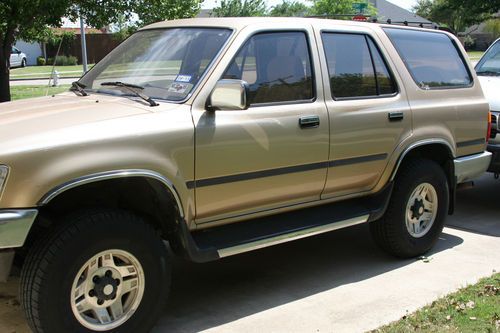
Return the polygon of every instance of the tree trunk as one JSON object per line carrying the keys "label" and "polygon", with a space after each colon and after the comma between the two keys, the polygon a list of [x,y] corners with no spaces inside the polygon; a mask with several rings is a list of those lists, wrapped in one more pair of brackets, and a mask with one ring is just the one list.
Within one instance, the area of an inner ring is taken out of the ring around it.
{"label": "tree trunk", "polygon": [[9,58],[5,58],[5,51],[4,53],[2,49],[2,52],[0,52],[0,103],[10,101],[11,99],[10,91],[9,72],[9,66],[10,51],[9,54]]}
{"label": "tree trunk", "polygon": [[11,100],[10,89],[10,56],[11,52],[15,39],[15,29],[11,26],[9,26],[4,34],[0,34],[0,103],[7,102]]}

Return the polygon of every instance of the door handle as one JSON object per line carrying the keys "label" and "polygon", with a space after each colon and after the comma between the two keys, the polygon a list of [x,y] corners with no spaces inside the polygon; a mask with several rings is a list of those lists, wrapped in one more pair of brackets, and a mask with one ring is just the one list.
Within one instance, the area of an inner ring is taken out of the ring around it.
{"label": "door handle", "polygon": [[315,128],[319,127],[320,124],[320,120],[319,116],[304,116],[299,118],[299,124],[300,128],[304,129],[309,128]]}
{"label": "door handle", "polygon": [[404,118],[404,113],[399,111],[397,112],[390,112],[388,115],[389,122],[390,121],[396,121],[403,120]]}

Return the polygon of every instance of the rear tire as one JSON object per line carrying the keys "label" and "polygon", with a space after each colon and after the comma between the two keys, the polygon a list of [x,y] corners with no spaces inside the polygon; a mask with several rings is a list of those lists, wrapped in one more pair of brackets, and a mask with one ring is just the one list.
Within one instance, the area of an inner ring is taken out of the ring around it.
{"label": "rear tire", "polygon": [[29,325],[34,332],[112,332],[147,332],[152,328],[163,309],[167,299],[170,282],[171,263],[165,245],[152,228],[140,218],[132,214],[117,210],[96,210],[79,213],[65,219],[60,226],[38,241],[33,247],[27,257],[21,273],[21,300]]}
{"label": "rear tire", "polygon": [[442,168],[433,161],[425,159],[419,159],[404,163],[396,176],[394,188],[388,207],[384,215],[380,220],[370,223],[370,230],[375,241],[383,250],[397,257],[408,258],[419,256],[430,250],[437,241],[442,231],[449,204],[449,194],[447,178]]}

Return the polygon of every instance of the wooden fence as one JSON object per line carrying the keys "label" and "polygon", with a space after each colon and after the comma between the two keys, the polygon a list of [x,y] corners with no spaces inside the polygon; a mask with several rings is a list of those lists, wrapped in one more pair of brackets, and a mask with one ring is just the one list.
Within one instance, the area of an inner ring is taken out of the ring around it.
{"label": "wooden fence", "polygon": [[[112,34],[86,34],[87,60],[89,64],[98,62],[117,46],[122,42]],[[74,56],[78,58],[78,63],[82,64],[81,43],[81,35],[75,35],[75,39],[66,47],[59,52],[59,55]],[[57,46],[47,45],[46,49],[47,51],[47,57],[51,58],[55,57],[57,50]]]}

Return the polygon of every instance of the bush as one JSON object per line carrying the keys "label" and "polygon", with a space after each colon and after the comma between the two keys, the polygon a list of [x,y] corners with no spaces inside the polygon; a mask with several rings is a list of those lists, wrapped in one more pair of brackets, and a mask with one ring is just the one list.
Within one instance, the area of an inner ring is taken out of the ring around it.
{"label": "bush", "polygon": [[57,56],[55,59],[55,65],[57,66],[61,66],[66,64],[67,62],[67,57],[63,55],[64,56]]}
{"label": "bush", "polygon": [[46,65],[46,61],[44,57],[40,56],[41,57],[37,57],[36,61],[38,66],[42,66]]}
{"label": "bush", "polygon": [[54,58],[49,57],[48,59],[47,57],[47,61],[46,64],[49,65],[53,65],[54,63]]}
{"label": "bush", "polygon": [[467,35],[464,39],[464,47],[466,50],[470,50],[474,48],[475,44],[475,40],[469,35]]}
{"label": "bush", "polygon": [[68,65],[76,65],[78,64],[78,60],[77,57],[73,56],[68,56],[67,66]]}

